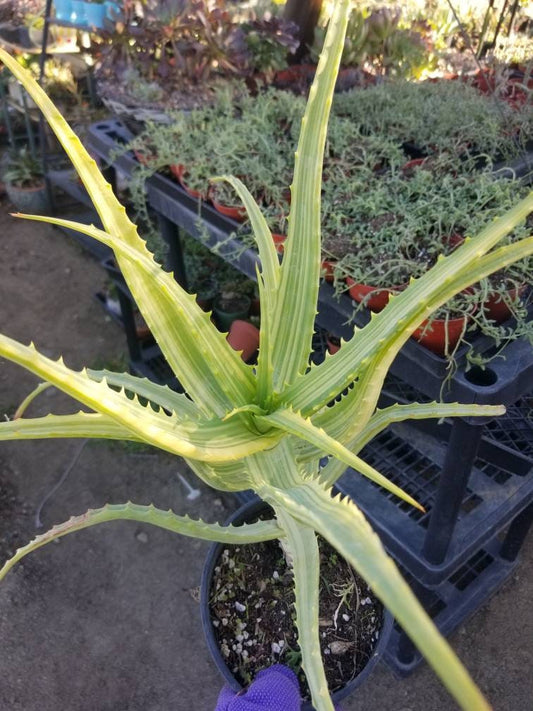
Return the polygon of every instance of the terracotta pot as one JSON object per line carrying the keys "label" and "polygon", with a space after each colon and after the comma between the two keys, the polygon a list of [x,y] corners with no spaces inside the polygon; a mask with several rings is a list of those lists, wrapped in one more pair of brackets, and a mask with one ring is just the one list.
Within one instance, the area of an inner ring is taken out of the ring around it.
{"label": "terracotta pot", "polygon": [[241,352],[242,359],[246,362],[252,358],[258,349],[259,345],[259,329],[255,327],[252,323],[242,320],[234,320],[231,325],[227,337],[227,341],[234,350]]}
{"label": "terracotta pot", "polygon": [[213,206],[217,211],[223,215],[232,219],[238,222],[243,222],[247,216],[247,212],[243,206],[238,206],[234,205],[232,206],[223,204],[214,199],[212,194],[210,198]]}
{"label": "terracotta pot", "polygon": [[406,284],[388,287],[379,287],[358,283],[350,277],[346,277],[346,282],[349,287],[348,293],[353,300],[359,303],[363,303],[366,307],[375,312],[383,310],[387,304],[392,293],[399,292],[406,288]]}
{"label": "terracotta pot", "polygon": [[334,335],[328,333],[326,337],[327,347],[330,354],[334,354],[339,351],[341,346],[340,343],[340,339]]}
{"label": "terracotta pot", "polygon": [[272,233],[272,238],[276,247],[276,250],[281,256],[284,252],[284,243],[286,239],[286,237],[287,236],[274,233]]}
{"label": "terracotta pot", "polygon": [[495,89],[495,80],[493,70],[483,69],[477,72],[473,77],[465,77],[465,81],[472,84],[480,93],[489,94],[493,93]]}
{"label": "terracotta pot", "polygon": [[153,155],[149,152],[142,151],[134,148],[134,153],[135,157],[140,164],[146,167],[150,165],[151,160],[153,160]]}
{"label": "terracotta pot", "polygon": [[185,180],[186,171],[185,167],[181,164],[173,164],[169,166],[171,172],[177,180],[188,196],[194,199],[199,199],[206,200],[206,191],[201,191],[190,188],[187,184]]}
{"label": "terracotta pot", "polygon": [[425,321],[411,336],[426,348],[430,350],[437,355],[442,356],[452,352],[457,345],[465,330],[469,319],[468,315],[464,315],[460,317],[449,319],[433,319],[428,327],[428,321]]}
{"label": "terracotta pot", "polygon": [[520,109],[528,102],[533,86],[533,80],[529,79],[525,85],[524,82],[524,77],[510,77],[508,80],[503,97],[513,109]]}
{"label": "terracotta pot", "polygon": [[184,171],[184,166],[181,164],[170,164],[169,169],[172,174],[181,185],[181,183]]}
{"label": "terracotta pot", "polygon": [[[502,298],[500,293],[493,292],[488,295],[488,299],[484,302],[483,307],[486,316],[497,323],[502,323],[512,316],[512,312],[507,303]],[[509,298],[513,301],[525,294],[527,287],[526,283],[525,285],[508,290]]]}
{"label": "terracotta pot", "polygon": [[328,260],[322,260],[321,266],[322,270],[322,277],[326,282],[330,283],[334,283],[334,273],[336,262]]}
{"label": "terracotta pot", "polygon": [[316,71],[316,65],[308,64],[295,64],[286,69],[277,71],[274,77],[273,84],[281,88],[296,86],[307,84],[311,85],[314,76]]}

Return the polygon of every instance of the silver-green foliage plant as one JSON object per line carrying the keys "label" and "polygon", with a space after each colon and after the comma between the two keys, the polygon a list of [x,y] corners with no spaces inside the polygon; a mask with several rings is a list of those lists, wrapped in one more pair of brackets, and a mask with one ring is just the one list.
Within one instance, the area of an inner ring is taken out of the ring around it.
{"label": "silver-green foliage plant", "polygon": [[[306,110],[296,153],[289,230],[281,266],[265,220],[244,185],[234,177],[224,177],[235,188],[248,211],[262,262],[257,274],[262,308],[260,352],[256,369],[245,364],[190,296],[153,259],[104,178],[52,103],[9,55],[0,53],[3,62],[25,84],[65,148],[91,196],[105,229],[49,218],[51,224],[68,225],[111,247],[138,305],[170,365],[185,388],[187,396],[130,375],[84,369],[79,372],[5,336],[0,336],[0,356],[18,363],[70,395],[95,412],[30,419],[22,417],[0,424],[0,436],[3,440],[58,437],[91,437],[141,441],[181,456],[207,484],[224,491],[252,489],[274,509],[276,519],[233,529],[130,503],[90,511],[50,530],[17,552],[3,567],[1,577],[27,553],[65,534],[108,520],[127,519],[146,522],[188,535],[232,544],[282,538],[292,554],[295,580],[295,605],[302,659],[315,707],[320,711],[333,711],[320,656],[318,616],[319,560],[316,533],[321,534],[360,573],[412,638],[464,710],[490,708],[445,640],[438,633],[355,503],[332,495],[332,486],[348,465],[418,507],[416,502],[358,456],[362,446],[392,422],[412,418],[502,414],[504,408],[453,404],[415,404],[376,410],[380,389],[392,360],[417,326],[447,299],[487,274],[533,252],[532,237],[493,250],[498,241],[533,209],[531,195],[417,280],[321,365],[308,367],[320,276],[320,202],[322,157],[334,83],[340,59],[348,13],[348,0],[337,2]],[[32,397],[46,385],[42,385],[20,406],[19,416]],[[347,394],[332,406],[331,401],[348,388]],[[319,461],[328,454],[329,463],[320,470]]]}
{"label": "silver-green foliage plant", "polygon": [[[481,154],[502,159],[513,159],[521,156],[531,131],[531,110],[528,104],[514,110],[507,102],[480,93],[475,87],[461,81],[413,82],[398,80],[375,85],[364,90],[354,90],[335,96],[334,112],[350,118],[365,131],[401,141],[411,142],[431,155],[436,152],[450,152],[474,159]],[[461,113],[454,110],[457,105],[461,105]]]}

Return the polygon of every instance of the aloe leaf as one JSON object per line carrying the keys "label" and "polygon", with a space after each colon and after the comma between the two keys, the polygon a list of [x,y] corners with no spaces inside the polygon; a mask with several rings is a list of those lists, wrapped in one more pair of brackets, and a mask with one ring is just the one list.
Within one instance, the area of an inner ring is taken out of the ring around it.
{"label": "aloe leaf", "polygon": [[301,485],[305,480],[304,476],[305,468],[298,463],[295,457],[295,444],[299,441],[291,437],[285,437],[272,449],[259,452],[247,458],[246,462],[253,488],[259,497],[263,497],[262,488],[265,484],[281,488],[291,488]]}
{"label": "aloe leaf", "polygon": [[13,417],[15,420],[22,417],[27,408],[35,398],[39,396],[42,392],[51,387],[51,384],[47,382],[42,382],[24,399],[17,409]]}
{"label": "aloe leaf", "polygon": [[259,403],[267,403],[272,389],[272,355],[273,343],[271,339],[277,294],[280,278],[280,267],[278,257],[269,227],[262,213],[250,192],[240,180],[232,176],[222,176],[214,180],[225,180],[235,189],[247,212],[258,248],[261,265],[261,273],[258,279],[261,303],[260,346],[257,367],[257,397]]}
{"label": "aloe leaf", "polygon": [[182,516],[150,506],[139,505],[130,502],[119,505],[106,505],[99,509],[90,510],[80,516],[74,516],[64,523],[55,526],[44,534],[38,536],[26,546],[17,550],[15,554],[4,565],[0,571],[1,581],[14,565],[24,557],[35,550],[67,534],[99,524],[115,520],[129,520],[153,525],[174,532],[204,540],[233,544],[254,543],[278,538],[283,533],[275,521],[261,521],[236,527],[205,523],[201,520],[194,520],[186,516]]}
{"label": "aloe leaf", "polygon": [[[364,444],[359,445],[361,436],[365,444],[383,429],[393,422],[397,422],[409,419],[426,419],[448,417],[496,417],[505,413],[505,407],[498,405],[487,405],[433,402],[429,403],[412,403],[408,405],[396,404],[388,408],[375,411],[370,420],[366,417],[354,422],[353,413],[357,406],[354,400],[360,399],[358,387],[359,383],[356,383],[353,390],[348,393],[338,402],[326,410],[321,411],[311,418],[314,425],[325,430],[330,436],[339,441],[353,451],[359,451]],[[375,432],[371,436],[361,435],[362,431]],[[364,390],[364,382],[360,385]],[[357,450],[353,449],[357,442]],[[385,422],[382,427],[380,422]]]}
{"label": "aloe leaf", "polygon": [[222,490],[235,492],[253,488],[253,482],[246,464],[243,460],[213,464],[213,463],[185,458],[185,461],[195,474],[206,483],[214,488]]}
{"label": "aloe leaf", "polygon": [[135,376],[128,373],[113,372],[106,369],[102,370],[86,369],[86,373],[90,379],[99,382],[105,381],[108,386],[122,390],[147,400],[166,410],[178,413],[190,419],[201,418],[202,414],[198,407],[184,394],[178,393],[167,386],[158,384],[146,378]]}
{"label": "aloe leaf", "polygon": [[314,426],[310,420],[306,420],[300,415],[289,410],[278,410],[269,415],[256,417],[255,419],[278,428],[297,437],[301,438],[312,444],[318,449],[339,459],[346,465],[351,466],[365,476],[413,506],[423,511],[423,507],[414,499],[359,457],[353,453],[322,430]]}
{"label": "aloe leaf", "polygon": [[280,440],[279,432],[259,437],[245,426],[240,418],[236,417],[226,422],[217,419],[192,419],[182,418],[175,412],[168,414],[164,410],[154,411],[151,407],[141,405],[138,399],[130,399],[125,392],[118,392],[109,387],[105,381],[98,382],[90,378],[85,371],[76,372],[66,367],[61,359],[54,361],[38,353],[33,346],[24,346],[6,336],[0,335],[0,355],[28,369],[94,410],[110,417],[144,441],[172,453],[187,457],[215,462],[235,460],[274,445]]}
{"label": "aloe leaf", "polygon": [[369,385],[374,395],[368,399],[369,413],[358,412],[358,416],[370,415],[375,406],[376,395],[379,391],[388,368],[398,352],[416,328],[438,308],[460,291],[495,271],[533,253],[533,238],[527,238],[486,255],[494,245],[522,221],[533,209],[533,192],[503,216],[493,222],[474,238],[468,239],[450,255],[439,259],[436,265],[401,293],[392,297],[384,310],[373,316],[369,324],[354,333],[353,338],[345,343],[334,358],[329,358],[287,387],[280,398],[281,402],[289,404],[306,415],[312,414],[329,402],[334,391],[336,395],[354,381],[360,372],[364,372],[367,368],[372,371],[372,381]]}
{"label": "aloe leaf", "polygon": [[313,84],[310,91],[295,158],[294,180],[291,189],[291,204],[288,233],[281,270],[281,279],[275,314],[272,320],[272,343],[276,343],[273,361],[274,390],[281,392],[287,383],[292,383],[297,375],[305,372],[311,351],[321,266],[320,231],[320,212],[322,167],[328,120],[336,77],[342,53],[348,17],[349,0],[339,0],[334,7]]}
{"label": "aloe leaf", "polygon": [[222,175],[210,180],[213,182],[224,181],[231,185],[237,193],[246,211],[249,218],[258,248],[261,264],[263,279],[270,289],[274,291],[278,284],[280,276],[280,266],[278,257],[269,227],[260,209],[252,195],[241,180],[233,176],[227,175]]}
{"label": "aloe leaf", "polygon": [[351,502],[338,496],[332,498],[330,493],[315,482],[309,482],[305,485],[286,491],[272,487],[264,489],[263,494],[266,501],[276,507],[282,508],[304,525],[312,525],[352,566],[367,582],[376,595],[391,612],[402,627],[408,634],[464,711],[490,711],[489,705],[449,645],[439,632],[399,572],[393,561],[386,553],[379,539],[359,509]]}
{"label": "aloe leaf", "polygon": [[0,422],[0,440],[18,440],[52,438],[99,438],[136,441],[142,441],[140,438],[108,416],[97,413],[80,412],[72,415],[54,415],[50,414],[43,417],[33,418],[19,418],[4,422]]}
{"label": "aloe leaf", "polygon": [[[393,423],[409,420],[436,419],[451,417],[493,417],[505,414],[505,406],[478,405],[474,404],[466,405],[455,403],[446,404],[434,402],[432,403],[401,405],[397,404],[376,412],[364,428],[349,440],[342,440],[351,451],[360,452],[367,443]],[[332,486],[345,471],[345,466],[337,460],[331,459],[325,467],[320,471],[320,478],[324,485]],[[306,453],[310,457],[316,457],[316,451]]]}
{"label": "aloe leaf", "polygon": [[[23,85],[44,115],[49,125],[63,147],[80,177],[107,232],[116,236],[122,241],[135,248],[139,253],[148,254],[144,243],[140,238],[135,227],[128,218],[125,209],[116,198],[111,187],[101,174],[95,162],[90,156],[68,124],[40,86],[22,66],[4,50],[0,48],[0,59]],[[148,287],[135,295],[138,305],[148,322],[153,322],[152,327],[155,338],[165,340],[165,330],[159,332],[158,321],[158,302],[153,300],[153,293]],[[119,265],[128,283],[138,270],[135,262],[119,257]],[[210,403],[205,402],[201,406],[207,414],[211,414]]]}
{"label": "aloe leaf", "polygon": [[392,423],[410,420],[436,419],[454,417],[494,417],[504,415],[506,411],[505,405],[490,405],[451,403],[430,402],[430,403],[395,404],[389,407],[377,410],[375,414],[353,442],[358,452],[372,439]]}
{"label": "aloe leaf", "polygon": [[320,562],[318,545],[315,532],[311,527],[302,524],[290,516],[280,507],[276,512],[277,518],[286,536],[288,546],[291,556],[294,578],[296,625],[298,632],[298,642],[302,655],[302,666],[309,684],[313,706],[319,711],[335,711],[329,692],[321,655],[319,631],[319,584]]}
{"label": "aloe leaf", "polygon": [[247,403],[255,391],[255,381],[251,367],[244,364],[238,353],[229,346],[224,336],[213,327],[209,315],[198,306],[194,296],[189,294],[179,286],[172,276],[159,267],[147,251],[141,252],[120,239],[93,226],[57,218],[37,216],[24,216],[29,219],[61,226],[84,233],[112,248],[122,267],[125,262],[135,266],[128,279],[128,284],[138,305],[146,304],[143,314],[150,329],[155,336],[168,363],[187,391],[206,415],[215,414],[222,415],[236,403]]}

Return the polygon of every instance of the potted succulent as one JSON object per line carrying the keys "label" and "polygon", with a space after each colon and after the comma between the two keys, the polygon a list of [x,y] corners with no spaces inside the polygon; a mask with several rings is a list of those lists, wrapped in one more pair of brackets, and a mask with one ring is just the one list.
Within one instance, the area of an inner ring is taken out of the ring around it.
{"label": "potted succulent", "polygon": [[[298,674],[303,711],[312,711],[308,685],[301,669],[301,657],[292,614],[293,601],[292,574],[282,547],[276,540],[252,545],[238,545],[214,544],[209,552],[202,578],[201,593],[202,623],[212,657],[226,682],[237,692],[251,681],[260,669],[281,662],[291,667]],[[318,537],[321,577],[319,596],[319,608],[322,654],[329,686],[335,703],[353,693],[366,680],[381,657],[388,643],[393,620],[364,581],[323,539]],[[232,515],[228,523],[234,526],[253,523],[258,520],[272,518],[273,511],[260,500],[251,500]]]}
{"label": "potted succulent", "polygon": [[[336,4],[303,123],[296,158],[288,236],[281,266],[266,221],[244,185],[234,177],[221,178],[233,185],[249,213],[261,258],[258,277],[261,300],[261,346],[256,367],[247,366],[188,293],[157,265],[96,166],[43,91],[8,54],[0,51],[0,58],[27,87],[78,170],[102,220],[103,230],[54,217],[45,220],[79,230],[110,246],[150,328],[187,394],[179,394],[131,375],[91,370],[76,371],[5,335],[0,336],[0,355],[25,367],[84,403],[95,412],[32,419],[23,416],[27,405],[47,386],[41,385],[25,399],[14,420],[0,423],[0,438],[6,440],[40,437],[110,437],[151,443],[184,458],[202,479],[221,490],[234,491],[251,488],[274,510],[275,518],[237,527],[222,527],[137,504],[109,505],[68,520],[19,550],[1,570],[2,578],[24,555],[61,536],[108,520],[134,519],[203,539],[240,544],[282,538],[295,580],[295,610],[302,661],[314,707],[319,711],[333,710],[320,656],[318,606],[320,552],[315,533],[322,535],[359,573],[423,652],[463,710],[486,710],[490,707],[434,626],[355,503],[333,495],[332,486],[348,464],[415,507],[420,505],[358,456],[364,444],[391,422],[412,417],[495,416],[503,412],[503,407],[450,404],[412,404],[375,411],[385,373],[401,347],[428,315],[471,283],[533,252],[532,237],[498,248],[497,243],[533,210],[532,194],[422,275],[321,365],[308,369],[320,279],[320,217],[321,167],[329,109],[341,54],[349,2],[342,0]],[[329,408],[333,398],[350,386],[349,393]]]}
{"label": "potted succulent", "polygon": [[[281,54],[287,54],[293,44],[290,25],[274,18],[256,18],[250,11],[237,13],[234,9],[200,0],[195,3],[183,3],[171,0],[165,3],[152,3],[145,5],[141,19],[136,15],[135,4],[131,3],[124,7],[121,19],[109,37],[110,42],[98,48],[98,69],[97,76],[101,97],[123,115],[137,116],[141,121],[150,119],[168,123],[168,112],[178,109],[190,109],[211,104],[218,88],[229,86],[236,95],[247,92],[245,80],[257,88],[256,75],[264,70],[268,75],[278,63]],[[134,67],[143,80],[159,83],[163,93],[158,101],[146,106],[142,100],[132,95],[133,86],[116,80],[117,74],[124,76],[124,72]]]}
{"label": "potted succulent", "polygon": [[39,214],[45,214],[50,211],[50,206],[42,162],[33,155],[26,146],[10,154],[3,176],[8,197],[18,210]]}
{"label": "potted succulent", "polygon": [[233,321],[238,320],[245,320],[249,317],[254,290],[254,283],[233,268],[229,265],[223,264],[216,270],[215,277],[218,284],[218,292],[213,305],[213,313],[217,326],[224,332],[228,332]]}

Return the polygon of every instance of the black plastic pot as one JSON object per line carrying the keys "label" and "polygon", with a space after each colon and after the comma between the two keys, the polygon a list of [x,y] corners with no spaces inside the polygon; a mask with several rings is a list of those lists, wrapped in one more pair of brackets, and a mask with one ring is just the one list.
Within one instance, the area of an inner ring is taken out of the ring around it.
{"label": "black plastic pot", "polygon": [[[227,548],[227,544],[213,544],[209,550],[202,576],[201,587],[201,616],[203,629],[212,658],[225,681],[236,693],[242,690],[242,686],[235,678],[226,664],[218,645],[213,628],[209,607],[209,600],[213,574],[214,569],[223,550]],[[385,609],[383,623],[380,636],[371,658],[363,670],[343,687],[332,694],[332,698],[335,704],[354,693],[357,688],[366,680],[386,650],[393,627],[393,618],[390,612]],[[269,510],[268,505],[256,498],[242,506],[230,517],[227,523],[237,525],[256,520],[259,516]],[[309,701],[302,703],[301,711],[313,711],[313,707]]]}
{"label": "black plastic pot", "polygon": [[246,320],[249,314],[251,305],[251,300],[247,295],[243,294],[233,300],[230,307],[221,296],[214,300],[213,313],[217,325],[224,333],[228,332],[234,320]]}

